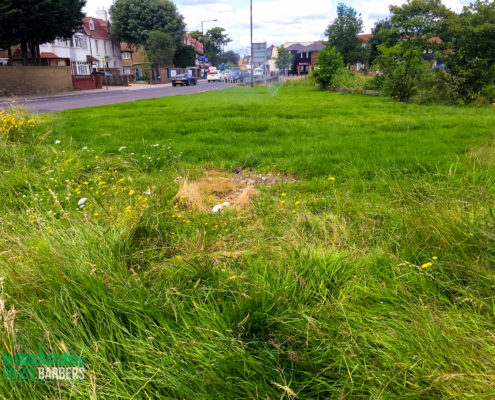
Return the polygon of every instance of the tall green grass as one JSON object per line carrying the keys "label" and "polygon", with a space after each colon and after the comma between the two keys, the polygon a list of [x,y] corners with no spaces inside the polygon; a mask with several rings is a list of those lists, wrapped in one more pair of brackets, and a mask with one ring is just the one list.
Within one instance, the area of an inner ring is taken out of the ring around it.
{"label": "tall green grass", "polygon": [[[0,326],[1,345],[12,350],[73,350],[85,356],[87,377],[83,383],[39,384],[2,382],[0,392],[4,398],[241,399],[291,398],[312,399],[337,398],[494,398],[495,355],[494,330],[495,243],[494,190],[495,155],[493,110],[396,104],[384,99],[322,92],[306,87],[283,87],[275,98],[261,88],[224,91],[63,112],[44,119],[31,136],[18,143],[0,143],[0,274],[3,278],[5,313],[15,307],[15,332]],[[219,214],[189,212],[173,205],[181,180],[201,176],[204,167],[228,168],[241,166],[259,171],[279,171],[298,176],[295,182],[262,187],[252,207],[243,211],[227,210]],[[88,206],[80,210],[76,202],[85,196]]]}

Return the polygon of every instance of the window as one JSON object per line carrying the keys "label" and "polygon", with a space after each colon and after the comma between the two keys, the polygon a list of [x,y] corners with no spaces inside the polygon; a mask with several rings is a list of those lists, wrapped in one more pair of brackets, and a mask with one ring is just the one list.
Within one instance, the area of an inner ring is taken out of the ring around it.
{"label": "window", "polygon": [[87,48],[87,43],[86,38],[82,37],[75,37],[74,42],[75,46],[73,47],[85,49]]}
{"label": "window", "polygon": [[95,47],[96,53],[99,53],[98,42],[98,40],[95,40]]}
{"label": "window", "polygon": [[93,19],[90,19],[89,24],[90,30],[93,31],[94,31],[94,23]]}
{"label": "window", "polygon": [[123,52],[122,54],[122,58],[125,59],[129,59],[131,58],[130,53],[131,52]]}
{"label": "window", "polygon": [[87,62],[75,62],[74,65],[74,71],[76,75],[89,75],[89,66]]}

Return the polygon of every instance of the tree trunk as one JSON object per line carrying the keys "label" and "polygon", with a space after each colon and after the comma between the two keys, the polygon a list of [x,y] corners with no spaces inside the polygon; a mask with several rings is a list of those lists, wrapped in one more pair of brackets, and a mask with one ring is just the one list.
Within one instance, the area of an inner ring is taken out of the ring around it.
{"label": "tree trunk", "polygon": [[27,47],[28,49],[27,43],[24,39],[21,43],[22,61],[24,66],[28,65],[27,64]]}
{"label": "tree trunk", "polygon": [[32,42],[29,43],[29,48],[31,55],[32,64],[34,65],[38,65],[37,61],[36,52],[36,44]]}
{"label": "tree trunk", "polygon": [[41,64],[40,52],[40,48],[39,44],[37,44],[35,45],[36,53],[37,63],[40,64]]}

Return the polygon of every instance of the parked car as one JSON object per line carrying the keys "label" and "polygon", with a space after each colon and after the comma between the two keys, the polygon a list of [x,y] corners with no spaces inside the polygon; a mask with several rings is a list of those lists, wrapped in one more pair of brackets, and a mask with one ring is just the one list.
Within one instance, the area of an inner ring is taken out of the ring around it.
{"label": "parked car", "polygon": [[254,77],[262,77],[263,75],[263,69],[261,68],[255,68],[253,72]]}
{"label": "parked car", "polygon": [[219,82],[221,78],[220,75],[219,71],[215,68],[215,69],[210,68],[208,71],[207,77],[207,81],[210,82],[215,82],[213,81]]}
{"label": "parked car", "polygon": [[191,74],[185,73],[186,74],[181,74],[176,76],[172,81],[172,84],[174,87],[178,85],[184,86],[184,85],[188,86],[192,85],[196,85],[197,81],[195,76]]}
{"label": "parked car", "polygon": [[233,70],[232,72],[231,70],[227,76],[227,80],[232,81],[237,81],[241,78],[242,74],[242,72],[238,70]]}

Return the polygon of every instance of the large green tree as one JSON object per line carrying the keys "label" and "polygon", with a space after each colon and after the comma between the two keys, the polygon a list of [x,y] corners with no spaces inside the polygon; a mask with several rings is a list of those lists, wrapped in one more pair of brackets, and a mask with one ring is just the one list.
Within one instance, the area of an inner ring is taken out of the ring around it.
{"label": "large green tree", "polygon": [[226,29],[219,27],[215,27],[210,29],[204,34],[199,31],[191,31],[190,35],[201,42],[204,46],[204,52],[209,61],[213,65],[218,65],[220,61],[220,57],[223,52],[223,47],[227,44],[232,41],[227,34],[224,33]]}
{"label": "large green tree", "polygon": [[452,12],[438,0],[408,0],[405,4],[398,6],[390,6],[391,15],[390,22],[379,31],[385,44],[377,45],[380,53],[376,58],[375,63],[383,74],[384,92],[401,101],[407,101],[414,95],[427,86],[430,65],[425,59],[425,52],[429,52],[429,56],[433,58],[434,54],[445,48],[445,40],[449,40],[446,31],[446,22]]}
{"label": "large green tree", "polygon": [[451,72],[455,77],[461,97],[468,101],[487,86],[495,84],[495,2],[478,0],[468,6],[458,15],[452,15],[447,24],[452,46],[447,59],[447,64]]}
{"label": "large green tree", "polygon": [[239,54],[238,54],[231,50],[228,51],[223,53],[219,56],[219,62],[227,64],[228,63],[235,65],[237,65],[240,58]]}
{"label": "large green tree", "polygon": [[282,46],[281,46],[277,48],[277,58],[275,62],[276,65],[278,69],[284,73],[285,73],[288,68],[290,68],[291,64],[292,64],[293,56],[289,50]]}
{"label": "large green tree", "polygon": [[34,65],[39,63],[39,45],[53,40],[57,38],[70,38],[74,30],[81,26],[83,16],[82,9],[85,4],[85,0],[43,0],[39,1],[29,0],[0,0],[0,47],[7,48],[11,46],[20,44],[25,63],[29,49]]}
{"label": "large green tree", "polygon": [[439,37],[443,40],[447,40],[447,18],[453,14],[440,0],[409,0],[401,6],[390,6],[391,18],[391,25],[388,34],[398,42],[417,49],[430,50],[441,48],[441,43],[432,42],[431,39],[435,37]]}
{"label": "large green tree", "polygon": [[174,64],[176,67],[183,68],[195,66],[196,60],[196,52],[193,46],[181,44],[176,50],[174,58]]}
{"label": "large green tree", "polygon": [[372,29],[372,35],[368,41],[369,49],[369,64],[372,65],[377,56],[380,54],[379,50],[379,46],[383,44],[389,43],[394,46],[395,42],[391,42],[390,32],[391,24],[390,18],[386,18],[377,21]]}
{"label": "large green tree", "polygon": [[319,53],[318,56],[317,68],[314,71],[314,76],[317,83],[319,83],[320,87],[324,89],[330,87],[334,78],[338,71],[344,68],[344,64],[342,55],[338,52],[335,46],[331,46],[327,44]]}
{"label": "large green tree", "polygon": [[357,13],[355,9],[340,2],[337,7],[337,18],[330,24],[325,32],[328,38],[328,45],[335,48],[341,54],[346,65],[367,61],[367,55],[368,51],[363,41],[357,35],[362,32],[363,24],[361,16]]}
{"label": "large green tree", "polygon": [[149,31],[147,39],[145,49],[151,63],[156,64],[172,64],[176,48],[173,39],[170,34],[159,31]]}
{"label": "large green tree", "polygon": [[182,42],[185,29],[185,24],[182,16],[178,11],[176,6],[170,0],[116,0],[110,9],[110,13],[112,22],[111,30],[113,35],[123,42],[127,42],[133,44],[145,45],[148,39],[149,32],[154,31],[160,31],[170,35],[176,48]]}

